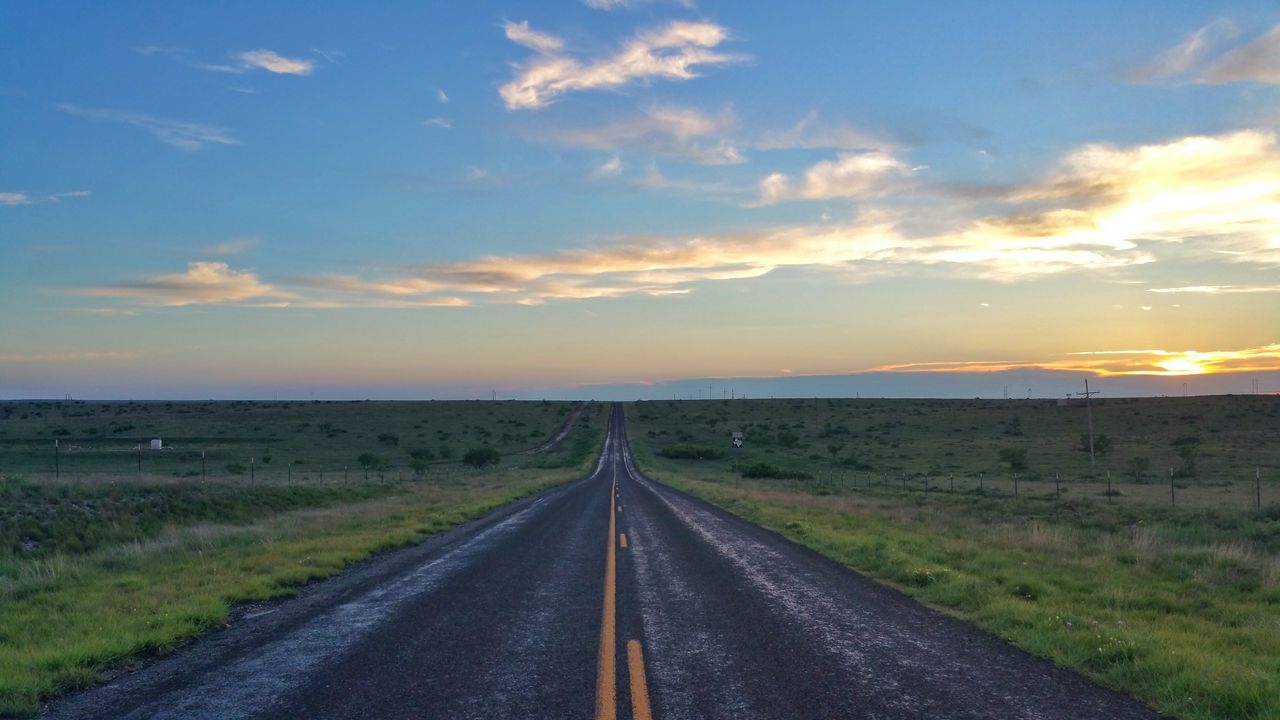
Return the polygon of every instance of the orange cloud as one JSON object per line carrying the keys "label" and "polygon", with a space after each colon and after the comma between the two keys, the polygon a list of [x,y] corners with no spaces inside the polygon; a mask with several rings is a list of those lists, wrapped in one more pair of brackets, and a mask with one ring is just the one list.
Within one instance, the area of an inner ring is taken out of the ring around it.
{"label": "orange cloud", "polygon": [[1088,372],[1100,377],[1117,376],[1181,376],[1236,372],[1280,371],[1280,343],[1257,348],[1229,351],[1171,351],[1151,349],[1076,352],[1061,360],[1038,361],[970,361],[914,363],[879,366],[863,372],[960,372],[979,373],[1015,370],[1044,370]]}

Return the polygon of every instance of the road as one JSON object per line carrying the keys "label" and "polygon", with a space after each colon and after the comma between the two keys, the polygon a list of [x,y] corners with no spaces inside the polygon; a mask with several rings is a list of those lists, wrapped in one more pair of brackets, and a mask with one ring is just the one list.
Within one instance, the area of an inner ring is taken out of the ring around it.
{"label": "road", "polygon": [[614,407],[601,457],[589,478],[521,502],[415,548],[389,554],[312,589],[299,599],[268,607],[174,654],[47,707],[46,717],[195,718],[664,718],[1158,718],[1148,707],[1082,679],[727,513],[643,477],[630,457],[620,405]]}

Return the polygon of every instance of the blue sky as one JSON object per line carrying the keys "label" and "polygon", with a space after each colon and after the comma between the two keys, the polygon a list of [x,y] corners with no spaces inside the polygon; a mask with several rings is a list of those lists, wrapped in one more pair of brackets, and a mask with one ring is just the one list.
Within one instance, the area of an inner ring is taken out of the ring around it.
{"label": "blue sky", "polygon": [[720,3],[566,0],[554,3],[271,3],[4,4],[0,26],[0,396],[185,397],[229,396],[430,397],[574,392],[573,387],[656,387],[688,378],[932,374],[927,385],[971,397],[975,374],[1020,371],[1101,375],[1113,380],[1172,376],[1212,391],[1280,386],[1280,12],[1273,2],[1017,3]]}

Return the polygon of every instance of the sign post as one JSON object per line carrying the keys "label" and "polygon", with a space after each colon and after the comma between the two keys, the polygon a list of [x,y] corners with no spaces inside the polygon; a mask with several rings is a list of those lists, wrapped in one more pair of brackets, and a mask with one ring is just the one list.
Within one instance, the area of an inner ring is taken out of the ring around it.
{"label": "sign post", "polygon": [[733,467],[735,475],[738,474],[740,453],[744,443],[744,434],[740,431],[735,431],[731,433],[731,443],[734,450],[734,463]]}

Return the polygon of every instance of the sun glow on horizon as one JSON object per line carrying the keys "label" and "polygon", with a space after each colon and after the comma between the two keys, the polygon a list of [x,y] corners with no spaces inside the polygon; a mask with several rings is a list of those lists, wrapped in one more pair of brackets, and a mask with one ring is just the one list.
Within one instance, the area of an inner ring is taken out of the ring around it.
{"label": "sun glow on horizon", "polygon": [[913,363],[878,366],[862,372],[949,372],[982,373],[1016,370],[1040,370],[1089,372],[1098,377],[1121,376],[1162,376],[1171,377],[1241,372],[1280,371],[1280,343],[1242,350],[1202,352],[1193,350],[1175,351],[1152,349],[1076,352],[1068,354],[1070,359],[1045,361],[973,361]]}

